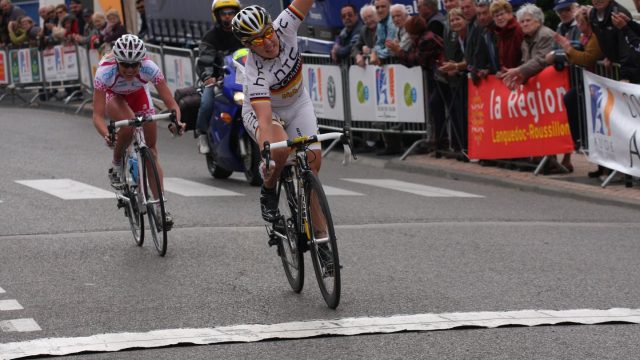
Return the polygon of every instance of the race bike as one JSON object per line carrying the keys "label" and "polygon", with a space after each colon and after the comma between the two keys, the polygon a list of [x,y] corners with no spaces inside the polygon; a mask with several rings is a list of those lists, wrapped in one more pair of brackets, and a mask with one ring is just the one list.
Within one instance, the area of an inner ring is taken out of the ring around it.
{"label": "race bike", "polygon": [[221,68],[222,74],[214,85],[214,111],[208,127],[207,135],[210,151],[206,156],[207,167],[211,175],[217,179],[226,179],[235,171],[243,172],[248,182],[253,186],[258,186],[262,184],[262,178],[258,170],[261,159],[258,145],[253,141],[245,130],[242,119],[242,104],[244,100],[241,83],[237,73],[244,65],[249,51],[243,48],[223,57],[221,61],[210,56],[202,56],[197,60],[201,63]]}

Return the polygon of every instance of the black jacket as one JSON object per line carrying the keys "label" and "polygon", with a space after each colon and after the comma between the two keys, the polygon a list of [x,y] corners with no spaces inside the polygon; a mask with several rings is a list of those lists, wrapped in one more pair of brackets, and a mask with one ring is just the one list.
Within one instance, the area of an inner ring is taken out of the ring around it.
{"label": "black jacket", "polygon": [[[206,33],[200,43],[199,48],[200,56],[205,55],[209,55],[216,59],[216,63],[221,66],[224,56],[230,54],[236,50],[242,48],[243,46],[239,39],[236,38],[231,31],[225,31],[220,24],[215,24],[213,28]],[[204,81],[213,76],[217,76],[221,75],[220,67],[204,67],[197,65],[196,71],[200,79]]]}

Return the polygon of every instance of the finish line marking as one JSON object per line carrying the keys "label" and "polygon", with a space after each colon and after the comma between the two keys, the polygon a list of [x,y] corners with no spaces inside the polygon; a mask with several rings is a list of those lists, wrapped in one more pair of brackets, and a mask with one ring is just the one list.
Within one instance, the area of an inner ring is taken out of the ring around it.
{"label": "finish line marking", "polygon": [[556,311],[552,310],[532,310],[497,312],[483,312],[399,315],[388,317],[368,317],[292,322],[267,325],[249,324],[211,328],[157,330],[144,333],[117,333],[71,338],[46,338],[20,342],[0,344],[0,359],[11,359],[30,356],[57,355],[68,355],[87,351],[96,352],[112,352],[132,348],[152,348],[183,344],[195,344],[199,345],[238,342],[255,342],[270,339],[299,339],[326,335],[341,336],[408,331],[425,331],[444,330],[471,326],[485,328],[493,328],[510,325],[529,326],[567,324],[579,324],[590,325],[611,322],[640,323],[640,309],[613,308],[608,310],[584,309]]}

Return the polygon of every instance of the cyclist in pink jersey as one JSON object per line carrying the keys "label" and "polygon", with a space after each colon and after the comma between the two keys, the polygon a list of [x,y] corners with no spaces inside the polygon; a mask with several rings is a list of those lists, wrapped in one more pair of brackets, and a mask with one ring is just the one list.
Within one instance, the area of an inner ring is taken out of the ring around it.
{"label": "cyclist in pink jersey", "polygon": [[[122,157],[132,140],[134,127],[124,127],[119,130],[116,137],[115,144],[111,142],[105,120],[105,114],[114,121],[129,119],[143,115],[151,115],[155,113],[154,107],[149,90],[149,82],[155,86],[162,100],[169,109],[176,111],[178,123],[182,129],[177,129],[179,134],[183,132],[186,125],[180,121],[180,110],[172,95],[162,72],[154,62],[146,58],[146,50],[143,41],[134,35],[127,34],[122,36],[115,42],[112,52],[108,54],[101,60],[94,79],[93,112],[93,122],[98,132],[103,138],[108,146],[113,148],[113,155],[112,166],[109,170],[109,177],[113,185],[119,185],[122,172]],[[163,174],[158,157],[158,152],[156,147],[157,135],[157,126],[154,121],[143,125],[145,141],[151,152],[157,165],[161,186],[163,186]],[[157,189],[152,187],[152,191],[157,198]],[[174,222],[167,214],[167,222]]]}

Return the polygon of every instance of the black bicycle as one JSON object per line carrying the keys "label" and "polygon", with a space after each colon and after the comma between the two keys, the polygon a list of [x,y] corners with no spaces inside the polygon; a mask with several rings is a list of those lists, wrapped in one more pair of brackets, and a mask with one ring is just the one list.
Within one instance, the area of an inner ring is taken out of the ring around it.
{"label": "black bicycle", "polygon": [[351,132],[346,128],[343,133],[335,132],[311,136],[305,136],[270,144],[265,141],[262,156],[267,165],[270,160],[270,149],[293,148],[295,157],[287,162],[281,173],[277,183],[278,208],[280,213],[276,221],[267,227],[270,246],[277,246],[277,252],[282,262],[287,279],[294,292],[301,293],[304,283],[304,262],[303,253],[309,250],[317,280],[323,297],[329,308],[336,309],[340,301],[341,287],[340,265],[337,242],[329,206],[322,186],[318,178],[311,170],[309,164],[308,151],[311,144],[331,139],[341,139],[345,150],[345,160],[352,156]]}
{"label": "black bicycle", "polygon": [[[108,126],[109,135],[113,143],[115,141],[116,129],[125,126],[135,126],[133,141],[123,156],[122,162],[124,169],[121,175],[121,185],[115,187],[118,208],[124,208],[125,215],[129,220],[130,227],[136,244],[142,247],[144,240],[144,219],[146,214],[149,222],[149,230],[152,235],[155,247],[160,256],[165,256],[167,249],[167,232],[172,228],[166,221],[165,199],[161,185],[156,163],[150,151],[145,142],[144,133],[142,126],[146,123],[159,120],[170,120],[174,126],[177,126],[176,113],[174,112],[148,116],[140,116],[129,120],[111,121]],[[156,196],[152,193],[152,189],[157,189]]]}

